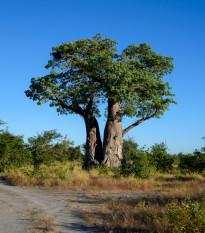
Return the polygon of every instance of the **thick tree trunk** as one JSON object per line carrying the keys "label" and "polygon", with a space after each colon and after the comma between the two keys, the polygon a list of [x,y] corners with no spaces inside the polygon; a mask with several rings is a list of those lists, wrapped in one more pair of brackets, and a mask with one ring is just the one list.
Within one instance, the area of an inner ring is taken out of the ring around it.
{"label": "thick tree trunk", "polygon": [[120,102],[113,104],[109,100],[108,105],[108,117],[104,132],[103,151],[103,165],[107,166],[108,167],[112,166],[113,167],[119,167],[121,163],[122,157],[122,146],[123,142],[122,129],[122,122],[120,113],[119,109],[120,105]]}
{"label": "thick tree trunk", "polygon": [[98,166],[100,165],[103,159],[102,143],[100,135],[99,126],[97,121],[95,117],[93,116],[88,115],[84,117],[84,119],[86,127],[86,160],[83,166],[83,168],[87,169],[93,165]]}

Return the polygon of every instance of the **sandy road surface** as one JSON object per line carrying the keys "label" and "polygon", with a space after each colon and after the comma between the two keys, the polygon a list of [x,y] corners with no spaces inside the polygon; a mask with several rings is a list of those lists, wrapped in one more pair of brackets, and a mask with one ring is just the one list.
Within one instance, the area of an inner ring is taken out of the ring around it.
{"label": "sandy road surface", "polygon": [[[32,226],[32,221],[30,221],[31,215],[30,217],[29,212],[33,209],[40,209],[44,211],[46,215],[48,215],[55,219],[59,228],[59,233],[86,232],[103,232],[93,227],[88,227],[81,217],[80,214],[80,207],[85,208],[91,204],[94,205],[90,200],[100,195],[91,193],[72,191],[63,191],[47,190],[38,188],[28,187],[23,187],[9,186],[4,182],[0,180],[0,233],[29,233],[34,232]],[[131,193],[103,194],[99,196],[110,196],[113,198],[121,199],[134,198],[151,195],[148,193],[136,193]]]}
{"label": "sandy road surface", "polygon": [[96,232],[95,228],[87,227],[84,223],[75,207],[71,207],[68,205],[72,202],[71,200],[77,196],[80,198],[84,196],[83,193],[74,192],[70,191],[54,191],[35,188],[10,186],[0,180],[0,233],[28,233],[35,232],[32,228],[32,224],[29,213],[34,209],[40,209],[44,211],[46,215],[48,215],[55,219],[60,230],[59,231],[60,233],[75,232]]}
{"label": "sandy road surface", "polygon": [[28,202],[28,200],[15,193],[6,188],[8,187],[2,183],[0,183],[0,233],[20,233],[29,232],[32,227],[30,220],[29,222],[29,217],[28,213],[30,208],[32,208],[31,203]]}

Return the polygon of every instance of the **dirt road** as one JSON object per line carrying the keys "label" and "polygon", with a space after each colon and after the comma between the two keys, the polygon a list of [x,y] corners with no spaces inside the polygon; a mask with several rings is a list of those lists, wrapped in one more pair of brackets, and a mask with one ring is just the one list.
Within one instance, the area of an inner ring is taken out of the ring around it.
{"label": "dirt road", "polygon": [[24,187],[9,186],[4,182],[0,180],[0,233],[23,233],[40,232],[40,230],[35,230],[33,226],[32,217],[32,212],[39,210],[42,216],[42,210],[44,214],[49,216],[56,220],[58,228],[60,233],[75,232],[97,232],[94,228],[87,227],[84,223],[77,210],[74,206],[71,207],[72,202],[72,198],[76,198],[77,195],[80,200],[84,195],[84,193],[75,192],[69,191],[53,191],[36,188]]}
{"label": "dirt road", "polygon": [[[64,233],[81,232],[97,232],[101,231],[93,227],[88,227],[81,217],[80,212],[81,207],[84,208],[92,203],[89,200],[100,195],[91,193],[72,191],[63,191],[47,190],[38,188],[26,187],[21,187],[11,186],[0,180],[0,233],[22,233],[41,232],[45,232],[43,228],[42,229],[34,226],[34,218],[38,218],[37,214],[34,217],[33,212],[38,214],[38,209],[41,214],[50,216],[54,220],[56,221],[56,226],[60,229],[56,232]],[[119,193],[117,194],[99,194],[105,196],[109,196],[121,199],[142,196],[142,193]],[[149,193],[143,193],[143,196],[149,195]]]}

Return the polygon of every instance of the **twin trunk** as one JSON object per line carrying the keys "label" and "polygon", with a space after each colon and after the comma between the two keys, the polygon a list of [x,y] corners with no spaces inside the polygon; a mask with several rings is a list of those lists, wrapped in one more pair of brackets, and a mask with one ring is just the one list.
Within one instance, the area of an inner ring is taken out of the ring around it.
{"label": "twin trunk", "polygon": [[86,161],[83,168],[88,168],[92,165],[98,165],[102,164],[105,166],[119,167],[121,163],[122,155],[122,145],[123,141],[122,130],[122,123],[120,114],[119,109],[120,103],[112,104],[110,101],[108,104],[108,117],[105,128],[104,133],[104,137],[103,146],[102,148],[102,143],[100,135],[99,127],[98,123],[96,119],[93,115],[84,117],[85,122],[86,126]]}

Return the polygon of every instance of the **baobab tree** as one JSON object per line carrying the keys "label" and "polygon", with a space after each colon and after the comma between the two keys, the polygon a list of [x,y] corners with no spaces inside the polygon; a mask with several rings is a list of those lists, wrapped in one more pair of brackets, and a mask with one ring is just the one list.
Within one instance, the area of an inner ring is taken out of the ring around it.
{"label": "baobab tree", "polygon": [[[168,82],[163,81],[164,76],[171,73],[173,69],[173,58],[161,55],[151,50],[150,46],[146,44],[135,45],[135,44],[128,46],[121,54],[117,54],[117,42],[108,38],[103,39],[100,33],[92,38],[78,40],[74,42],[67,42],[53,48],[51,52],[52,58],[45,67],[51,69],[50,74],[43,77],[32,78],[30,88],[25,92],[27,96],[35,101],[40,105],[46,102],[50,102],[50,107],[55,107],[60,114],[76,113],[82,116],[85,122],[86,130],[86,161],[83,167],[88,167],[93,164],[102,164],[106,166],[110,166],[119,167],[122,157],[122,144],[124,135],[132,129],[150,118],[159,118],[168,108],[170,103],[175,103],[171,89]],[[100,116],[99,106],[103,103],[107,103],[107,120],[104,131],[104,138],[102,144],[98,123],[96,117]],[[122,116],[126,116],[135,118],[134,123],[122,130]]]}

